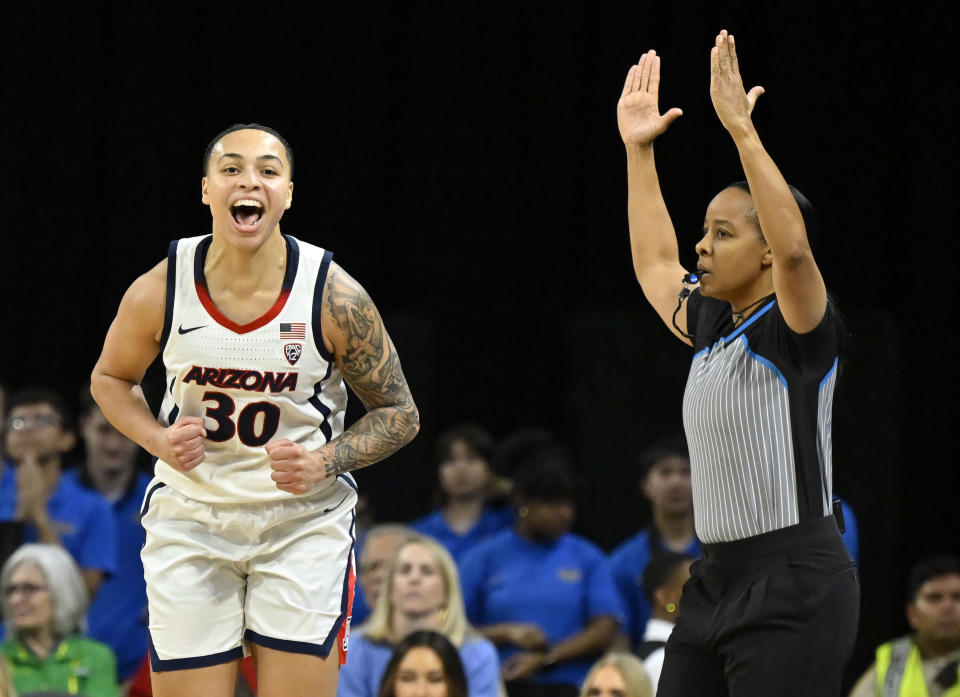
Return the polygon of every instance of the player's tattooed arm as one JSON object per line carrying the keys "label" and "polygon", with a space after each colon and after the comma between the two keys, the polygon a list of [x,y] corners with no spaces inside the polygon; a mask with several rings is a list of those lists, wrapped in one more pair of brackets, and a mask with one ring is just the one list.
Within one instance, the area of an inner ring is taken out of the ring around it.
{"label": "player's tattooed arm", "polygon": [[331,264],[323,296],[325,333],[332,345],[336,362],[346,382],[367,409],[367,413],[324,449],[324,465],[327,478],[372,464],[388,456],[411,441],[419,429],[419,414],[405,379],[396,350],[370,297],[360,285],[336,264]]}

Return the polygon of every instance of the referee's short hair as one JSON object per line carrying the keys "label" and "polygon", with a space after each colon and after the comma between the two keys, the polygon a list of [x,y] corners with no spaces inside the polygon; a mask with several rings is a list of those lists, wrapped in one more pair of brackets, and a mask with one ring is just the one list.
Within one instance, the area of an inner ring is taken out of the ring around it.
{"label": "referee's short hair", "polygon": [[952,555],[939,554],[926,557],[917,562],[911,570],[908,582],[907,604],[913,604],[916,600],[922,586],[928,581],[936,577],[948,575],[960,575],[960,559]]}

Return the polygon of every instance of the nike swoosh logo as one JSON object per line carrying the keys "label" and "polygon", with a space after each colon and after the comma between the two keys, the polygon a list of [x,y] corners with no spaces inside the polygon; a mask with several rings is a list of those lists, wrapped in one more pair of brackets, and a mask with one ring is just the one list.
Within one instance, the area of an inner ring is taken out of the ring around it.
{"label": "nike swoosh logo", "polygon": [[203,328],[208,325],[202,325],[185,329],[183,328],[182,323],[178,329],[178,333],[182,335]]}
{"label": "nike swoosh logo", "polygon": [[327,508],[323,510],[323,514],[325,514],[331,512],[339,507],[346,499],[348,495],[343,498],[335,505],[331,507]]}

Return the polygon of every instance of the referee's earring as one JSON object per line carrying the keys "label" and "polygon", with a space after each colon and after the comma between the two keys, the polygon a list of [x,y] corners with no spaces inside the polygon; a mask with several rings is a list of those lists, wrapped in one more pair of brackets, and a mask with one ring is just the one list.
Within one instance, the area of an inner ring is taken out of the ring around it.
{"label": "referee's earring", "polygon": [[518,515],[522,518],[525,518],[529,514],[529,510],[527,506],[520,506],[517,511]]}

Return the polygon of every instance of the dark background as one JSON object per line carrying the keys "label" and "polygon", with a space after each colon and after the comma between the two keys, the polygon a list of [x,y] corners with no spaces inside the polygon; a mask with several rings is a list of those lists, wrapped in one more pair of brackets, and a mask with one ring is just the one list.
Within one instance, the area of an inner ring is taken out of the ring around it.
{"label": "dark background", "polygon": [[766,86],[754,118],[765,144],[786,175],[818,208],[821,232],[817,258],[852,332],[834,408],[835,489],[853,505],[860,523],[863,596],[861,635],[851,675],[865,668],[874,646],[903,630],[903,583],[910,564],[921,554],[960,548],[954,392],[957,353],[952,335],[956,236],[957,23],[948,3],[913,3],[882,11],[879,3],[855,1],[822,6],[738,3],[704,9],[693,3],[561,3],[511,6],[468,2],[417,6],[355,4],[305,11],[293,2],[142,8],[133,3],[80,3],[5,9],[0,34],[4,174],[0,194],[6,238],[2,253],[2,382],[13,388],[40,382],[73,395],[87,377],[124,288],[164,256],[168,239],[205,233],[210,217],[200,202],[200,153],[211,136],[231,123],[255,121],[277,127],[293,145],[297,160],[295,204],[282,223],[286,232],[335,250],[337,259],[375,297],[400,353],[424,421],[420,437],[406,451],[358,476],[383,518],[405,519],[428,510],[432,488],[431,450],[437,432],[463,419],[477,420],[499,437],[528,426],[551,428],[573,448],[586,481],[577,528],[608,550],[647,521],[632,472],[636,451],[661,434],[677,430],[689,352],[663,329],[633,279],[626,228],[624,158],[614,111],[626,70],[649,47],[663,56],[662,110],[679,105],[686,113],[656,145],[662,184],[688,266],[707,202],[724,184],[742,177],[735,149],[713,113],[708,94],[709,49],[720,27],[736,34],[744,82]]}

